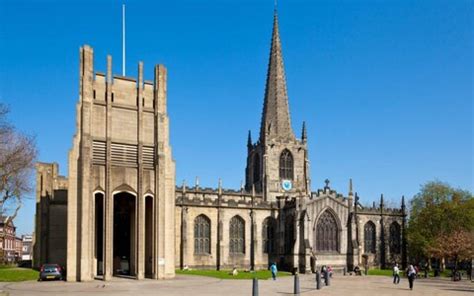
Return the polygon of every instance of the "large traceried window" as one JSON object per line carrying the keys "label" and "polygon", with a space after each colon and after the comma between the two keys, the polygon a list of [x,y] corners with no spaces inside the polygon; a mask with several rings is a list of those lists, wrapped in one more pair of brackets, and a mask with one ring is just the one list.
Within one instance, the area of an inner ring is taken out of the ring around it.
{"label": "large traceried window", "polygon": [[293,157],[291,153],[288,149],[286,149],[281,153],[280,158],[280,178],[282,179],[293,180],[294,175],[293,170],[294,172],[294,164]]}
{"label": "large traceried window", "polygon": [[211,233],[210,224],[210,219],[206,216],[202,214],[196,217],[194,223],[194,254],[211,254],[210,247],[210,231]]}
{"label": "large traceried window", "polygon": [[325,211],[318,220],[316,228],[316,250],[320,252],[339,252],[339,239],[338,228],[337,224],[336,219],[333,214],[328,211]]}
{"label": "large traceried window", "polygon": [[272,217],[268,217],[263,221],[262,235],[263,249],[263,253],[270,254],[274,253],[275,251],[275,240],[276,226],[276,222],[274,218]]}
{"label": "large traceried window", "polygon": [[365,253],[375,253],[376,251],[376,233],[375,224],[371,221],[369,221],[365,224],[364,229],[364,249]]}
{"label": "large traceried window", "polygon": [[229,233],[230,237],[230,247],[229,249],[231,254],[244,254],[245,252],[245,221],[239,216],[234,216],[230,221],[230,229]]}
{"label": "large traceried window", "polygon": [[399,254],[401,250],[401,231],[400,226],[397,222],[393,222],[390,226],[390,238],[389,242],[390,252],[392,254]]}

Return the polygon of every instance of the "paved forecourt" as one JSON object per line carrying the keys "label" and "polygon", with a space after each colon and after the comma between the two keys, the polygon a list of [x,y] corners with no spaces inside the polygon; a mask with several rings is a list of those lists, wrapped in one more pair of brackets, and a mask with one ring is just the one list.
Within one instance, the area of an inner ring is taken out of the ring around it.
{"label": "paved forecourt", "polygon": [[[140,281],[118,278],[108,282],[99,281],[85,282],[40,282],[0,283],[0,290],[10,295],[141,295],[190,295],[194,296],[203,295],[252,295],[252,280],[223,280],[207,277],[178,275],[174,280],[146,280]],[[320,290],[316,290],[314,276],[300,275],[300,286],[302,295],[349,295],[353,296],[382,295],[428,295],[432,296],[461,295],[474,295],[474,283],[466,280],[459,282],[453,282],[448,279],[417,279],[413,292],[408,289],[408,283],[406,279],[402,279],[399,285],[394,285],[390,277],[380,276],[365,276],[361,277],[349,276],[335,276],[331,281],[331,286],[325,286]],[[293,295],[293,277],[282,277],[275,281],[269,280],[259,280],[259,295]]]}

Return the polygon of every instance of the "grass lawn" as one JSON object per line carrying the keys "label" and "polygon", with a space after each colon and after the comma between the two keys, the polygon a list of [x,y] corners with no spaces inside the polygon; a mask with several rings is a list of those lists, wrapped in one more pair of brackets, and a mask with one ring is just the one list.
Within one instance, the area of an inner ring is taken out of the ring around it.
{"label": "grass lawn", "polygon": [[39,276],[39,272],[35,270],[27,268],[7,267],[3,266],[1,267],[0,268],[0,282],[14,282],[32,280],[37,280]]}
{"label": "grass lawn", "polygon": [[[222,279],[251,279],[255,276],[259,279],[267,279],[271,278],[271,272],[268,270],[261,270],[254,272],[249,272],[239,271],[237,276],[231,275],[231,270],[223,270],[219,271],[215,270],[190,270],[186,271],[182,270],[176,270],[176,274],[189,275],[195,275],[212,277]],[[283,276],[288,276],[292,274],[289,272],[285,272],[279,271],[277,275],[278,277]]]}

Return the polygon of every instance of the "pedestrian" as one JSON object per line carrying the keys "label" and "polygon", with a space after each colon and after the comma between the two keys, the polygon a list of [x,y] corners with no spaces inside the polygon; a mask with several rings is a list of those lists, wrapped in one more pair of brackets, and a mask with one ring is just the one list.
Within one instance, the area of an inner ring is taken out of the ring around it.
{"label": "pedestrian", "polygon": [[273,280],[276,280],[277,272],[277,267],[276,262],[275,263],[274,261],[270,267],[271,272]]}
{"label": "pedestrian", "polygon": [[409,286],[410,290],[413,290],[413,285],[416,275],[416,271],[413,265],[409,265],[408,269],[407,270],[408,282],[409,280]]}
{"label": "pedestrian", "polygon": [[399,268],[397,263],[396,262],[393,268],[393,283],[395,284],[399,284],[400,281]]}

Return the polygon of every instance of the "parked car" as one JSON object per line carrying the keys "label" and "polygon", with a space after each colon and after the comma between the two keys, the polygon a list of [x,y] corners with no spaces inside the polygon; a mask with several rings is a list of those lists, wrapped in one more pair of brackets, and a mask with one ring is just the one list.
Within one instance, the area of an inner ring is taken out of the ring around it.
{"label": "parked car", "polygon": [[64,270],[60,265],[56,264],[43,264],[40,269],[39,280],[39,281],[48,280],[63,280],[64,276]]}

